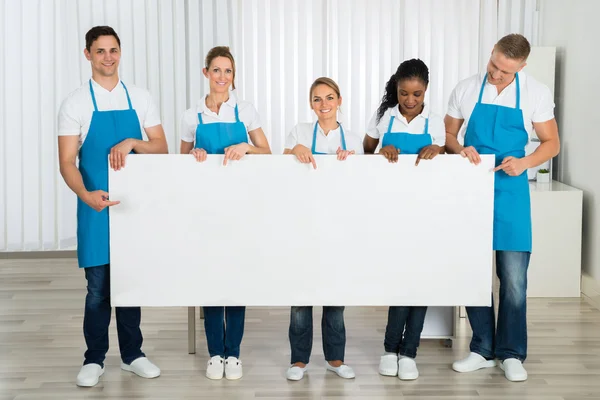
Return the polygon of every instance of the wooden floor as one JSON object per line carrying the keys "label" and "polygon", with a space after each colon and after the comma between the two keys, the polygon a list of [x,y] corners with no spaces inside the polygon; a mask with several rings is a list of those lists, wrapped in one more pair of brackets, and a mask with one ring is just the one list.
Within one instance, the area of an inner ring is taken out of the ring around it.
{"label": "wooden floor", "polygon": [[464,375],[452,372],[450,364],[467,353],[470,332],[465,319],[460,320],[459,335],[452,348],[443,348],[436,339],[423,342],[417,360],[421,376],[416,382],[406,382],[378,375],[377,370],[382,345],[387,309],[383,307],[348,308],[346,312],[347,338],[346,362],[356,370],[355,380],[344,380],[325,370],[319,324],[315,324],[313,356],[306,379],[292,383],[284,379],[290,353],[287,334],[289,308],[252,308],[247,310],[246,327],[241,357],[244,363],[244,377],[238,381],[210,381],[204,377],[207,358],[202,322],[198,320],[197,355],[187,355],[187,308],[148,308],[143,310],[144,351],[163,371],[158,379],[146,380],[120,370],[115,326],[111,324],[111,348],[106,359],[106,372],[97,387],[85,389],[74,386],[85,348],[82,333],[82,316],[85,292],[85,278],[73,259],[55,260],[0,260],[0,400],[59,399],[259,399],[352,399],[371,400],[400,398],[485,399],[534,399],[555,400],[600,399],[600,311],[579,299],[530,299],[528,305],[529,357],[526,363],[530,379],[524,383],[509,383],[497,367]]}

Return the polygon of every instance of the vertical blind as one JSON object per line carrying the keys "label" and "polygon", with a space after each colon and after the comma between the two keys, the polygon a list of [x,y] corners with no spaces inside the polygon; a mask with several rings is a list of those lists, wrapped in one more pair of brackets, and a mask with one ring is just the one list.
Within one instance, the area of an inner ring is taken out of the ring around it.
{"label": "vertical blind", "polygon": [[535,0],[192,0],[0,0],[0,251],[52,250],[70,248],[76,244],[76,198],[64,183],[58,169],[57,136],[57,113],[63,99],[91,76],[91,69],[83,54],[85,33],[94,25],[112,25],[123,42],[120,75],[124,82],[147,88],[158,103],[171,154],[179,149],[179,120],[183,112],[208,92],[208,84],[202,73],[205,54],[215,45],[229,45],[236,59],[238,96],[255,104],[261,117],[263,127],[274,153],[281,153],[286,135],[296,123],[315,120],[309,105],[308,87],[318,76],[329,76],[339,83],[343,98],[341,120],[349,130],[362,134],[382,96],[385,83],[404,59],[421,58],[430,67],[430,84],[426,100],[438,114],[444,115],[449,95],[458,81],[484,68],[493,45],[498,38],[509,32],[522,33],[535,44],[537,40],[537,16]]}

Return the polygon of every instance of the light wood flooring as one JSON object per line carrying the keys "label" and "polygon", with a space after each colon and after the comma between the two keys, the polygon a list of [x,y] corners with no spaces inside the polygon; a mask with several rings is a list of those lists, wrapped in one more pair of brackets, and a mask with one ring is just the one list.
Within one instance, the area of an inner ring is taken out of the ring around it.
{"label": "light wood flooring", "polygon": [[[406,382],[378,375],[377,370],[387,315],[387,307],[346,308],[347,336],[346,362],[355,369],[357,376],[355,380],[344,380],[325,370],[320,335],[320,324],[316,323],[313,352],[308,374],[303,381],[290,382],[284,379],[290,353],[287,334],[289,308],[248,308],[241,357],[244,363],[244,377],[238,381],[210,381],[204,377],[207,357],[202,321],[197,321],[197,354],[187,354],[187,308],[144,308],[142,315],[142,327],[145,338],[143,350],[163,371],[158,379],[146,380],[120,370],[115,325],[111,324],[111,348],[106,359],[106,372],[95,388],[77,388],[75,382],[85,348],[82,333],[82,319],[85,291],[85,280],[74,259],[51,259],[46,260],[0,260],[0,400],[143,399],[348,399],[374,400],[402,398],[411,399],[530,399],[557,400],[600,399],[600,312],[581,299],[530,299],[528,303],[529,357],[526,363],[530,379],[523,383],[509,383],[497,367],[468,374],[454,373],[450,366],[453,361],[467,354],[470,333],[466,319],[460,319],[458,336],[452,348],[444,348],[436,339],[422,342],[417,360],[421,376],[416,382]],[[315,321],[319,321],[321,310],[315,308]]]}

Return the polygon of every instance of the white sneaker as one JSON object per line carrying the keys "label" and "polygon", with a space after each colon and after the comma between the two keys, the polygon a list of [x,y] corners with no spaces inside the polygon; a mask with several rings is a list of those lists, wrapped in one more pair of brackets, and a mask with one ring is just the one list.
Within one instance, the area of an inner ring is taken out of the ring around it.
{"label": "white sneaker", "polygon": [[293,366],[290,366],[286,372],[286,378],[289,380],[294,381],[298,381],[302,379],[307,369],[307,366],[303,367],[296,366],[292,365]]}
{"label": "white sneaker", "polygon": [[100,376],[102,376],[104,372],[104,368],[99,365],[100,364],[91,363],[82,366],[77,376],[76,382],[77,386],[84,387],[93,387],[98,383]]}
{"label": "white sneaker", "polygon": [[217,380],[222,379],[224,374],[224,359],[219,356],[214,356],[208,361],[207,366],[206,377],[210,379]]}
{"label": "white sneaker", "polygon": [[510,358],[498,363],[501,369],[505,372],[505,376],[509,381],[516,382],[521,382],[527,380],[528,376],[527,372],[523,366],[521,361],[515,358]]}
{"label": "white sneaker", "polygon": [[141,377],[150,379],[160,376],[161,370],[155,365],[151,362],[145,357],[139,357],[129,364],[121,363],[121,369],[127,371],[132,372]]}
{"label": "white sneaker", "polygon": [[350,379],[355,378],[355,373],[352,368],[344,364],[338,367],[335,367],[331,366],[327,361],[326,364],[326,369],[330,371],[334,372],[340,377],[346,379]]}
{"label": "white sneaker", "polygon": [[486,368],[490,368],[496,366],[495,360],[487,360],[482,356],[476,353],[471,352],[467,358],[457,361],[452,364],[452,368],[457,372],[471,372],[479,369]]}
{"label": "white sneaker", "polygon": [[380,357],[379,371],[378,369],[380,375],[387,376],[398,376],[398,356],[395,354],[387,354]]}
{"label": "white sneaker", "polygon": [[412,358],[404,356],[401,356],[397,364],[398,368],[398,378],[402,380],[416,380],[419,376],[419,372],[417,368],[415,360]]}
{"label": "white sneaker", "polygon": [[228,357],[225,362],[225,375],[226,379],[233,380],[239,379],[243,377],[242,362],[238,358],[234,357]]}

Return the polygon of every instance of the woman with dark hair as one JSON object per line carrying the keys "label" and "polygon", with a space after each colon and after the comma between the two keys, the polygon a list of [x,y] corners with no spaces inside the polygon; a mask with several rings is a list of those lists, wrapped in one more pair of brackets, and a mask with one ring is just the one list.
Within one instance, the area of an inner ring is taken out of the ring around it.
{"label": "woman with dark hair", "polygon": [[[422,60],[412,59],[403,62],[387,82],[384,96],[377,111],[371,120],[363,143],[365,153],[373,154],[378,146],[381,137],[381,148],[379,152],[390,162],[397,162],[399,154],[417,154],[416,165],[422,159],[431,159],[444,152],[445,138],[445,127],[441,117],[431,113],[424,100],[429,80],[428,68]],[[419,374],[415,361],[418,346],[423,328],[427,307],[405,306],[390,306],[384,344],[385,352],[380,361],[379,374],[387,376],[397,376],[403,380],[415,380]]]}
{"label": "woman with dark hair", "polygon": [[370,121],[363,145],[366,154],[373,154],[378,147],[380,138],[383,137],[379,153],[383,155],[391,162],[397,162],[399,154],[418,154],[417,163],[422,159],[431,159],[444,151],[445,139],[445,130],[443,120],[440,116],[431,113],[424,100],[429,81],[429,72],[425,63],[418,59],[411,59],[403,62],[387,83],[382,101],[377,111]]}

